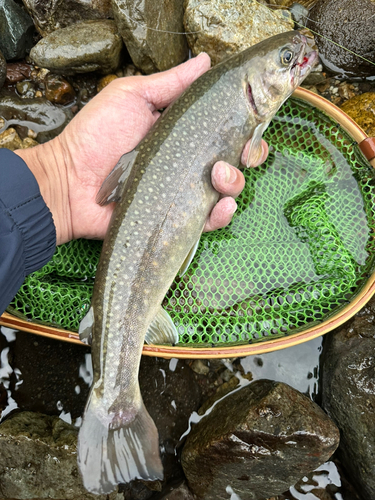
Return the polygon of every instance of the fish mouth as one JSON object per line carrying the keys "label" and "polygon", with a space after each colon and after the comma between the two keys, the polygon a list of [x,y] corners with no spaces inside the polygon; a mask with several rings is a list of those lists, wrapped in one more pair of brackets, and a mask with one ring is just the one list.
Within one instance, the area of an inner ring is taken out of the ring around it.
{"label": "fish mouth", "polygon": [[304,54],[302,62],[297,62],[297,64],[300,70],[300,77],[304,77],[307,72],[316,64],[318,59],[318,55],[317,51],[313,50],[309,52]]}

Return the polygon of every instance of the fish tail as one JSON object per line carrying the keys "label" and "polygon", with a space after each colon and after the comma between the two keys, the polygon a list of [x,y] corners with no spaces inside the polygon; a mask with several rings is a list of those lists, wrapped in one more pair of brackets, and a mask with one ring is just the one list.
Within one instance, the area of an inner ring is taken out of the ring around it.
{"label": "fish tail", "polygon": [[78,440],[78,465],[81,472],[84,487],[90,492],[97,494],[107,494],[114,490],[119,483],[127,483],[134,479],[152,480],[163,479],[163,467],[160,459],[158,433],[157,429],[141,399],[141,405],[134,415],[124,412],[102,414],[101,407],[93,402],[94,397],[90,397],[79,433]]}

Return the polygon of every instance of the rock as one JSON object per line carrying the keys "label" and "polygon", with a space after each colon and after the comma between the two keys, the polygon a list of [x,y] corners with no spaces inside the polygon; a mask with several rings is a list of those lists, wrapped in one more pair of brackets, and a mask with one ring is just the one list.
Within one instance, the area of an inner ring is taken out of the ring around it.
{"label": "rock", "polygon": [[17,149],[23,149],[22,146],[22,141],[21,139],[14,128],[9,128],[0,134],[0,148],[5,148],[9,149],[13,151]]}
{"label": "rock", "polygon": [[99,20],[97,21],[85,21],[56,31],[48,35],[37,43],[30,52],[30,58],[39,66],[58,73],[70,74],[79,73],[85,73],[93,71],[99,71],[105,74],[116,71],[121,61],[122,40],[117,31],[115,23],[110,20]]}
{"label": "rock", "polygon": [[375,474],[374,461],[375,439],[375,422],[373,417],[375,405],[375,299],[373,298],[355,317],[333,333],[326,336],[323,352],[322,379],[323,377],[322,405],[341,430],[341,439],[338,455],[351,480],[356,486],[361,497],[369,499],[375,498]]}
{"label": "rock", "polygon": [[23,7],[12,0],[0,0],[0,50],[3,54],[6,60],[19,59],[23,58],[29,51],[33,45],[34,25],[30,17]]}
{"label": "rock", "polygon": [[341,109],[357,122],[358,125],[364,130],[367,135],[371,137],[375,136],[375,92],[369,92],[353,97],[346,101],[341,107]]}
{"label": "rock", "polygon": [[99,92],[105,88],[110,82],[118,78],[117,77],[117,76],[113,74],[109,74],[100,79],[97,85],[97,92]]}
{"label": "rock", "polygon": [[[375,25],[373,21],[375,14],[375,2],[371,0],[340,0],[340,9],[336,0],[319,0],[310,12],[307,26],[322,35],[315,38],[319,51],[320,58],[325,67],[333,72],[356,77],[374,75],[375,53],[374,49],[375,41]],[[341,47],[339,45],[371,61],[367,62]]]}
{"label": "rock", "polygon": [[5,81],[7,73],[7,66],[6,61],[2,53],[0,51],[0,88],[2,87]]}
{"label": "rock", "polygon": [[6,70],[6,83],[11,84],[16,83],[25,79],[31,77],[32,67],[28,64],[16,62],[17,63],[8,63]]}
{"label": "rock", "polygon": [[243,500],[263,499],[281,493],[307,473],[315,469],[329,458],[337,447],[339,440],[339,434],[335,425],[319,407],[305,396],[283,383],[266,380],[258,380],[231,394],[216,404],[208,415],[192,428],[182,452],[182,464],[189,486],[198,497],[207,500],[228,499],[228,493],[235,493]]}
{"label": "rock", "polygon": [[35,96],[35,88],[32,82],[28,81],[21,81],[16,83],[16,87],[18,94],[22,96],[22,97],[31,98]]}
{"label": "rock", "polygon": [[[77,466],[76,446],[78,429],[64,422],[58,418],[30,412],[22,412],[16,414],[3,422],[0,426],[0,491],[2,499],[45,499],[43,498],[72,500],[97,499],[107,500],[107,495],[98,496],[87,493],[83,486]],[[112,500],[119,500],[124,497],[114,493],[108,496]]]}
{"label": "rock", "polygon": [[70,109],[56,107],[47,100],[43,98],[35,99],[21,98],[14,94],[3,89],[0,93],[0,117],[4,118],[6,127],[12,126],[26,129],[24,135],[26,136],[30,128],[39,135],[37,135],[38,142],[42,143],[51,139],[60,133],[73,116],[73,114]]}
{"label": "rock", "polygon": [[[147,74],[168,69],[184,61],[188,56],[188,47],[184,34],[175,34],[184,32],[183,21],[183,0],[170,0],[166,2],[155,2],[155,0],[146,0],[142,2],[135,2],[131,0],[112,0],[113,12],[115,20],[134,64]],[[162,31],[174,32],[167,33]]]}
{"label": "rock", "polygon": [[189,489],[185,482],[180,483],[182,484],[175,485],[171,487],[169,491],[164,493],[158,500],[195,500],[195,496],[193,494]]}
{"label": "rock", "polygon": [[31,16],[38,31],[43,37],[58,29],[64,28],[81,21],[107,18],[112,17],[111,4],[111,0],[22,0]]}
{"label": "rock", "polygon": [[45,80],[45,95],[47,99],[51,102],[55,104],[65,105],[70,103],[74,101],[75,97],[75,92],[71,84],[67,80],[62,77],[58,75],[48,74]]}
{"label": "rock", "polygon": [[250,0],[245,3],[241,0],[234,0],[229,3],[225,0],[187,0],[184,21],[186,31],[192,33],[187,36],[189,45],[194,55],[204,51],[209,54],[214,65],[234,54],[263,40],[276,34],[292,30],[295,25],[289,13],[285,18],[285,11],[273,11],[264,5],[260,4],[255,0]]}

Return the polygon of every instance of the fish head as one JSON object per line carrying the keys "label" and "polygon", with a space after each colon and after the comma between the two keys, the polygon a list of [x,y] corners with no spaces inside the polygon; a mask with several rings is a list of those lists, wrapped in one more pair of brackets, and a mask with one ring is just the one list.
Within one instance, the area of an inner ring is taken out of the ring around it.
{"label": "fish head", "polygon": [[274,36],[259,45],[260,49],[257,55],[245,69],[243,84],[250,110],[259,123],[269,122],[281,105],[301,83],[318,61],[318,54],[314,47],[314,41],[312,37],[297,31],[291,31]]}

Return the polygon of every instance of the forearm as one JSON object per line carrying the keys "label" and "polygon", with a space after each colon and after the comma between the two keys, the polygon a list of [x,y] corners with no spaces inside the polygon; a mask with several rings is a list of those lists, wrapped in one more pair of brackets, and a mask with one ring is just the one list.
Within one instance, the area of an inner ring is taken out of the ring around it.
{"label": "forearm", "polygon": [[44,144],[28,149],[14,151],[18,156],[23,159],[34,176],[38,184],[41,195],[52,214],[56,229],[56,239],[57,245],[71,240],[73,236],[71,233],[71,217],[68,200],[69,201],[68,179],[65,166],[66,164],[63,151],[58,138]]}

